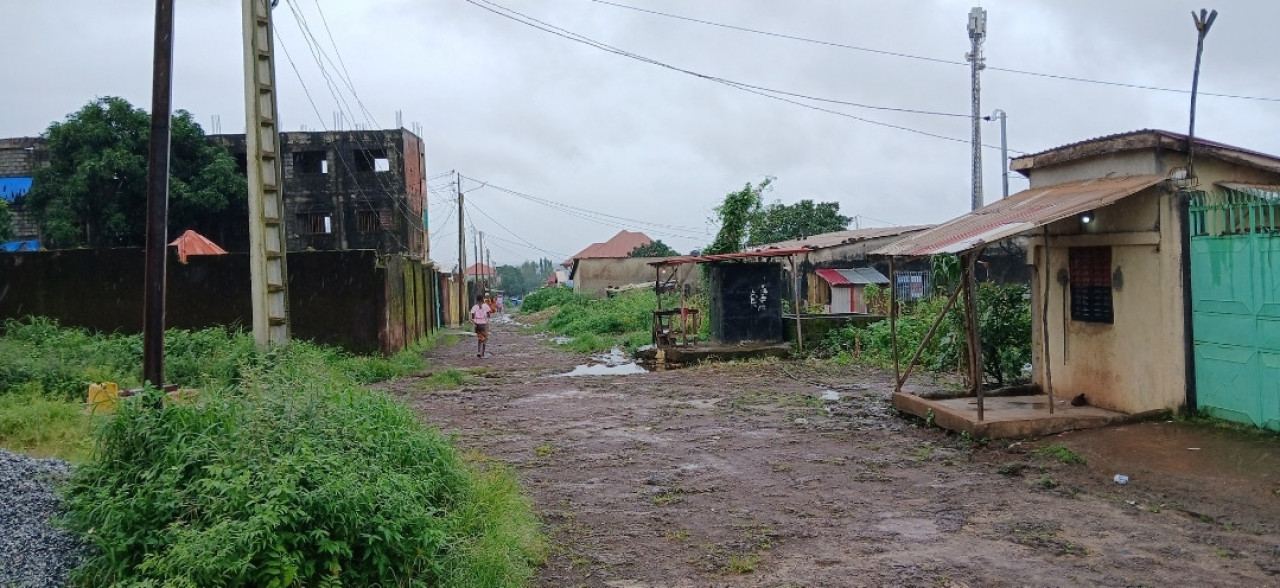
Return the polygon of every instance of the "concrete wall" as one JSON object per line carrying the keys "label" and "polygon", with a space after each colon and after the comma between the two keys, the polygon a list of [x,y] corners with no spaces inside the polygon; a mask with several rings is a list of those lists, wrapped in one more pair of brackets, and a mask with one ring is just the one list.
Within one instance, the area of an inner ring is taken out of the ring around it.
{"label": "concrete wall", "polygon": [[[36,170],[48,164],[48,156],[43,139],[36,137],[0,138],[0,178],[13,177],[33,177]],[[26,209],[24,196],[8,206],[12,214],[16,240],[39,240],[39,230],[34,217]]]}
{"label": "concrete wall", "polygon": [[[417,284],[435,279],[434,272],[413,260],[398,256],[380,257],[373,251],[292,252],[288,256],[291,329],[294,337],[341,347],[357,353],[394,353],[424,336],[437,325],[419,316],[431,301]],[[0,255],[0,319],[37,315],[58,319],[62,324],[102,331],[141,332],[144,255],[141,249],[82,249]],[[218,325],[251,326],[248,255],[192,256],[186,264],[179,263],[174,253],[168,263],[166,323],[171,328],[195,329]]]}
{"label": "concrete wall", "polygon": [[[573,291],[597,298],[605,298],[605,292],[608,287],[640,283],[653,283],[657,276],[654,268],[648,264],[666,258],[660,257],[638,257],[636,258],[586,258],[577,261],[578,266],[573,278]],[[662,276],[665,281],[675,270],[677,284],[682,280],[696,290],[699,285],[698,280],[689,278],[696,270],[695,264],[684,264],[673,268],[664,268]]]}

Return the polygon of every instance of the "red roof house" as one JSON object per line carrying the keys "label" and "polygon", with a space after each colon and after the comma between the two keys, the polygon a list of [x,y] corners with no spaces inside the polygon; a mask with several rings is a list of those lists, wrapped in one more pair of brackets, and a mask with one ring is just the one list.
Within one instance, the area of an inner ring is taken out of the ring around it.
{"label": "red roof house", "polygon": [[566,267],[572,266],[575,260],[589,258],[625,258],[637,247],[651,243],[653,240],[643,233],[623,230],[607,241],[602,243],[595,243],[587,247],[561,264]]}
{"label": "red roof house", "polygon": [[180,262],[186,263],[189,255],[219,255],[228,254],[225,250],[207,238],[192,230],[188,230],[168,245],[177,247]]}

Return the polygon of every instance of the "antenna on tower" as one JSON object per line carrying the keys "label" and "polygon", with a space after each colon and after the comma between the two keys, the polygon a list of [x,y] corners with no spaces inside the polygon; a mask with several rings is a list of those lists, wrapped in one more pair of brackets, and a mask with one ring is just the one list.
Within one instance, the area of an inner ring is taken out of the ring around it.
{"label": "antenna on tower", "polygon": [[982,44],[986,35],[986,11],[980,7],[973,7],[969,13],[968,31],[971,42],[971,51],[965,55],[971,66],[971,91],[972,111],[971,115],[972,131],[972,180],[971,209],[976,210],[982,207],[983,203],[982,172],[980,94],[980,71],[985,68],[985,61],[982,55]]}

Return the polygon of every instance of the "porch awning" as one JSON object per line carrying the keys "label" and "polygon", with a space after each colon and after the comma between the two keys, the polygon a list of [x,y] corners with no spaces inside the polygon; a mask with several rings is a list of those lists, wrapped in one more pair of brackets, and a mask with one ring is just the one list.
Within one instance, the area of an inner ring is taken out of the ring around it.
{"label": "porch awning", "polygon": [[1106,206],[1156,185],[1165,180],[1163,175],[1136,175],[1112,178],[1099,178],[1028,189],[925,231],[914,234],[872,252],[876,256],[903,256],[912,257],[963,252],[985,244],[997,241],[1085,212]]}
{"label": "porch awning", "polygon": [[873,268],[851,268],[847,269],[819,269],[814,272],[834,287],[850,287],[855,285],[876,284],[889,284],[888,278]]}

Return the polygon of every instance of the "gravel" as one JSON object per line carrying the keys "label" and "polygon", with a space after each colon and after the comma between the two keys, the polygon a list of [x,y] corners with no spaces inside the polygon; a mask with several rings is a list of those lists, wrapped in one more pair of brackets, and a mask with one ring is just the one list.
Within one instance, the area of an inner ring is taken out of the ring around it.
{"label": "gravel", "polygon": [[60,512],[60,502],[54,490],[54,482],[66,479],[70,472],[70,465],[60,460],[32,458],[0,449],[0,587],[51,587],[63,585],[70,571],[82,562],[88,548],[73,535],[48,523],[50,518]]}

